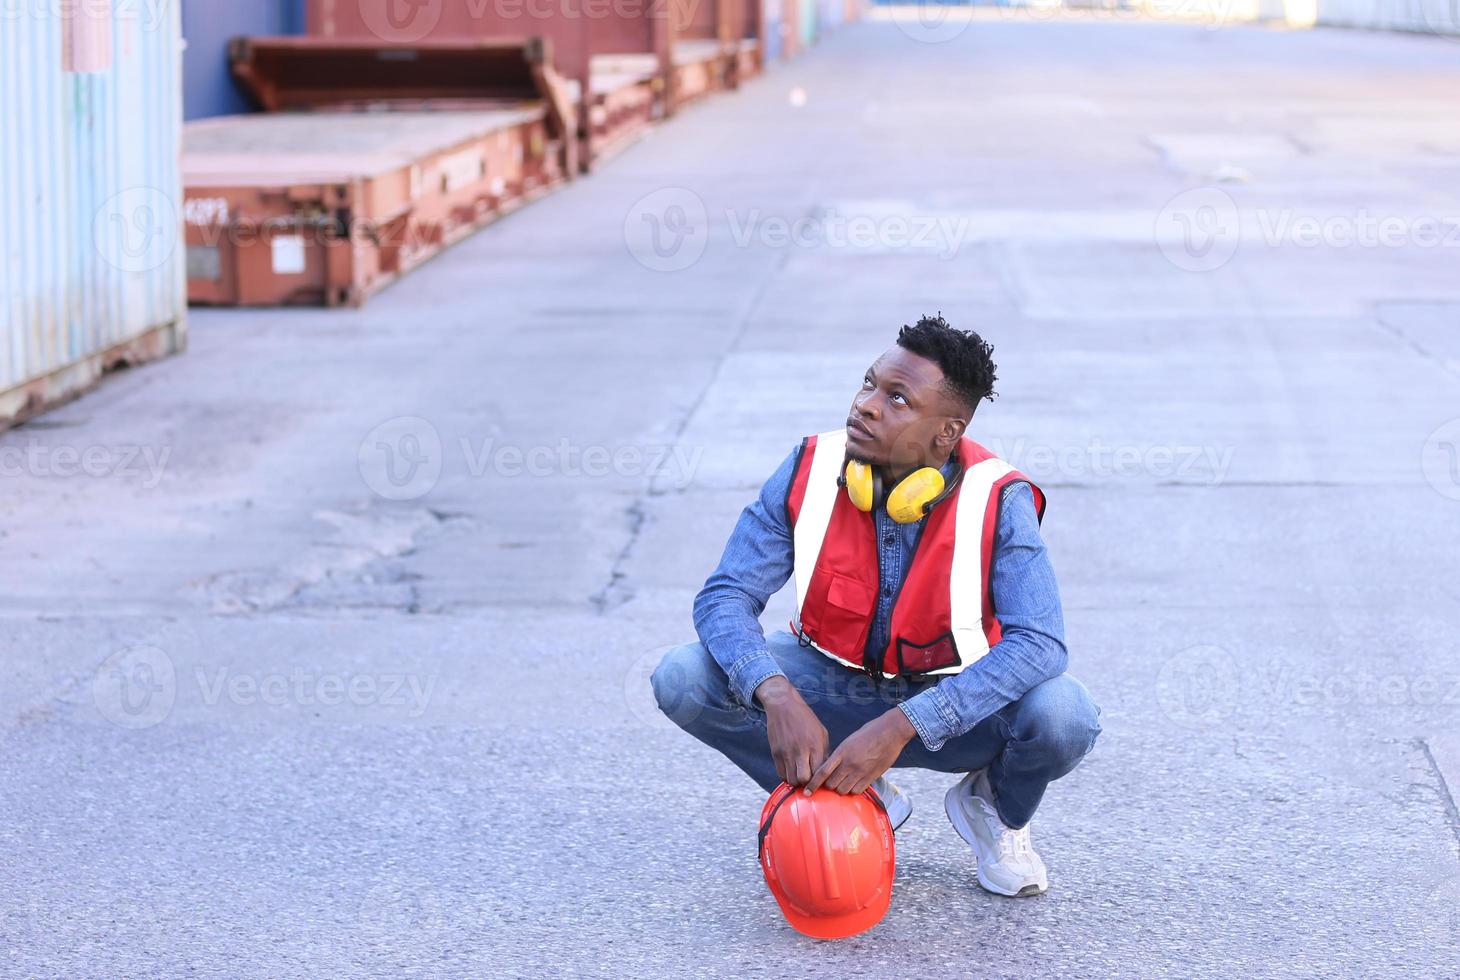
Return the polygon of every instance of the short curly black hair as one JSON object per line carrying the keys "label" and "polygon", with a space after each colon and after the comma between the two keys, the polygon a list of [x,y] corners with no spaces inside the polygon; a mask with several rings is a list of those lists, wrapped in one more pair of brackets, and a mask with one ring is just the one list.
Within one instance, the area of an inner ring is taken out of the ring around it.
{"label": "short curly black hair", "polygon": [[923,316],[912,326],[903,325],[895,342],[902,348],[937,363],[944,375],[944,386],[948,393],[960,401],[970,418],[982,399],[993,400],[996,394],[993,386],[997,379],[997,366],[992,359],[993,348],[975,332],[958,330],[950,326],[940,314],[936,316]]}

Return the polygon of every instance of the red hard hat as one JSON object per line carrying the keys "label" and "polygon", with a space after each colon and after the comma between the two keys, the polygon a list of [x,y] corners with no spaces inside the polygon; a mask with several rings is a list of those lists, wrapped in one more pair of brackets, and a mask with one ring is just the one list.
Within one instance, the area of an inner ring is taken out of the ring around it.
{"label": "red hard hat", "polygon": [[882,803],[873,789],[852,797],[823,788],[808,797],[801,789],[783,783],[773,791],[762,810],[760,826],[760,860],[769,887],[790,924],[801,933],[820,939],[847,938],[869,929],[881,920],[890,905],[895,863],[893,828]]}

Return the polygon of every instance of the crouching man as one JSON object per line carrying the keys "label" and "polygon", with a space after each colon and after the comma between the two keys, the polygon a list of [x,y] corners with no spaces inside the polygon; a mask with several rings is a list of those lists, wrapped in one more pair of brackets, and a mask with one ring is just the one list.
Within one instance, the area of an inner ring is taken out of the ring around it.
{"label": "crouching man", "polygon": [[[651,678],[660,708],[681,727],[728,758],[768,792],[780,782],[853,794],[874,786],[897,827],[912,811],[906,795],[884,775],[893,767],[913,767],[963,775],[946,793],[945,810],[954,828],[976,855],[978,881],[987,891],[1009,896],[1037,895],[1048,888],[1047,868],[1031,844],[1030,822],[1050,782],[1072,771],[1099,735],[1098,710],[1084,686],[1067,673],[1060,595],[1039,533],[1045,495],[1027,478],[964,434],[980,401],[994,395],[993,349],[975,333],[954,330],[940,317],[922,318],[867,370],[842,429],[808,437],[789,455],[742,513],[716,569],[694,602],[698,641],[669,651]],[[768,600],[794,572],[797,614],[791,629],[765,636],[758,619]]]}

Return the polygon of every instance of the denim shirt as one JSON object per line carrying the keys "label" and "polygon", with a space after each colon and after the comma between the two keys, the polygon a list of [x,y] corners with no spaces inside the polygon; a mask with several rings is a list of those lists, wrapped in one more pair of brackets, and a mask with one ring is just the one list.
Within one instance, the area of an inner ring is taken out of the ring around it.
{"label": "denim shirt", "polygon": [[[993,604],[1002,628],[1001,640],[984,656],[956,674],[943,676],[899,705],[926,747],[933,751],[1042,682],[1063,673],[1067,662],[1062,611],[1056,582],[1041,535],[1029,485],[1017,482],[1004,490],[991,565]],[[720,563],[694,601],[694,621],[699,638],[727,674],[733,693],[749,706],[756,688],[771,676],[785,676],[767,649],[759,617],[767,602],[792,576],[794,563],[793,535],[785,504],[798,453],[793,451],[763,486],[758,498],[744,509],[728,541]],[[873,513],[883,591],[879,594],[868,646],[877,650],[886,647],[893,602],[900,588],[925,521],[899,526],[879,507]]]}

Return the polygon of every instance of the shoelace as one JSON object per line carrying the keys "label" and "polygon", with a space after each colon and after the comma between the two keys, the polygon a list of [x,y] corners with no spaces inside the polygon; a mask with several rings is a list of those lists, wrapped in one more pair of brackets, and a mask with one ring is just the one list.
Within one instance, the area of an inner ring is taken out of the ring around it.
{"label": "shoelace", "polygon": [[974,796],[983,812],[986,821],[992,832],[1001,856],[1024,856],[1033,854],[1031,839],[1028,824],[1017,830],[1012,829],[1005,825],[994,808],[983,797]]}

